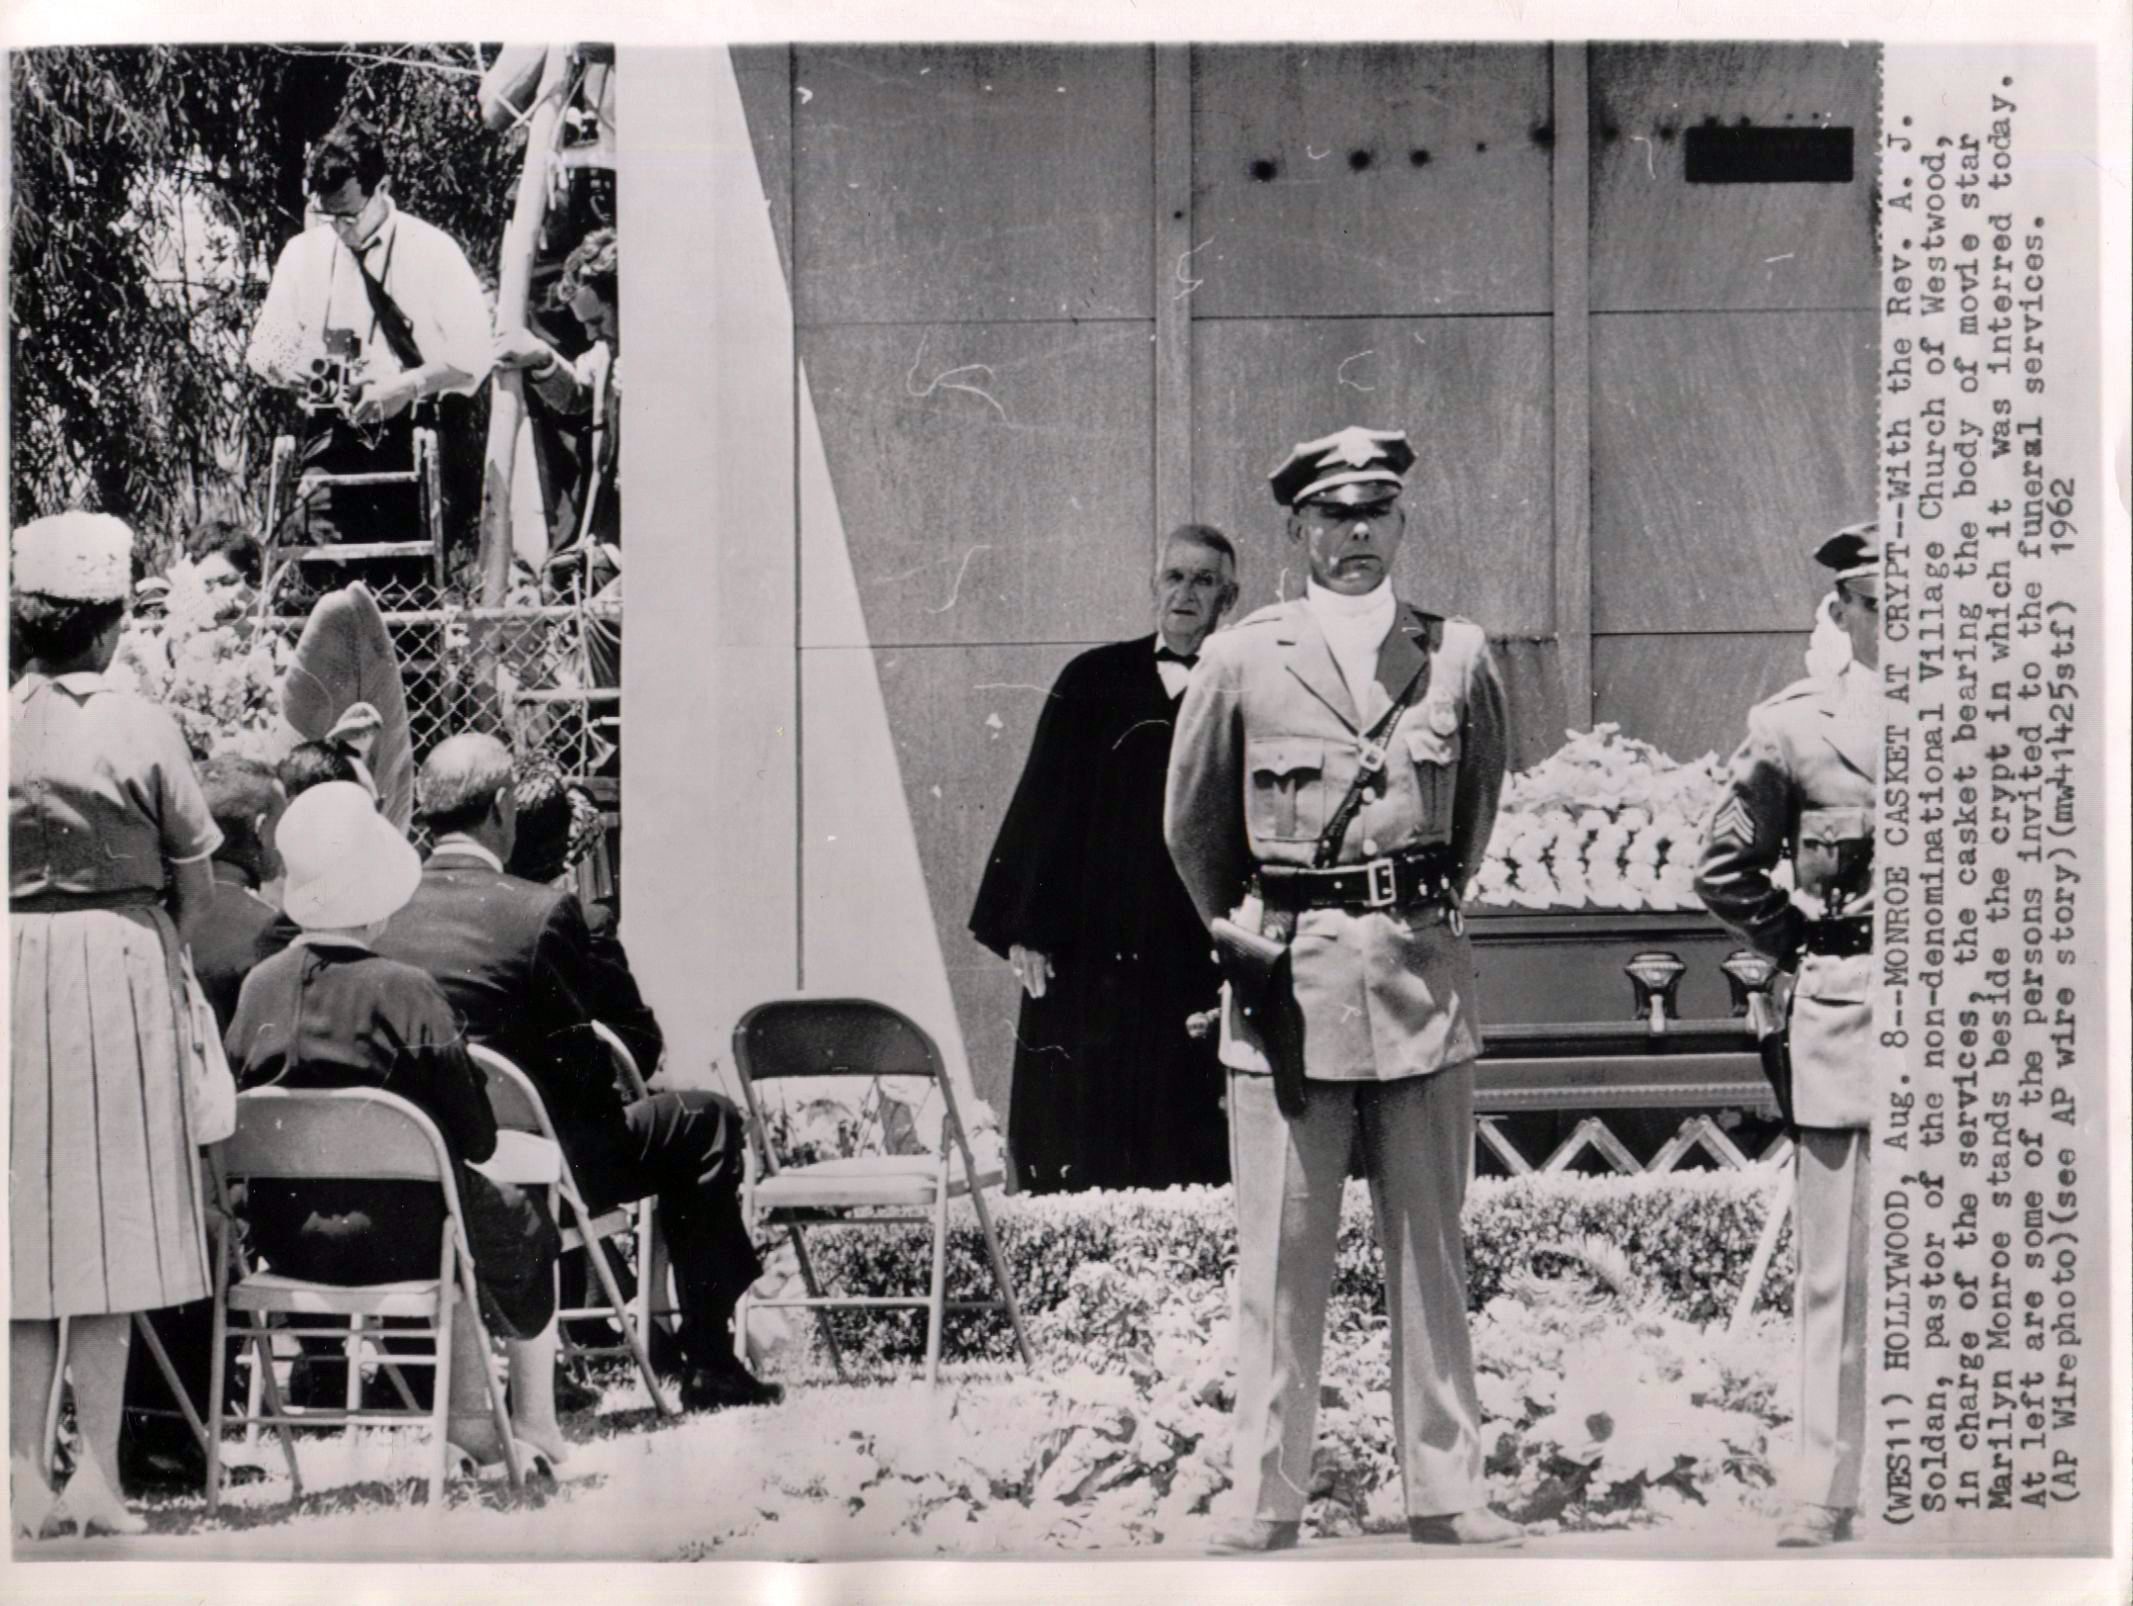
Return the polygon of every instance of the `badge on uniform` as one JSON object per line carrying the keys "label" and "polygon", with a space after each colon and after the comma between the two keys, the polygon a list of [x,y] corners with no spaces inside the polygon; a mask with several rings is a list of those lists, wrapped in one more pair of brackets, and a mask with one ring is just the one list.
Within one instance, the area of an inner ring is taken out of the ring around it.
{"label": "badge on uniform", "polygon": [[1756,836],[1754,822],[1739,795],[1732,795],[1711,819],[1708,835],[1711,841],[1733,841],[1745,846],[1753,846]]}
{"label": "badge on uniform", "polygon": [[1431,705],[1427,717],[1431,730],[1440,737],[1449,737],[1457,731],[1459,724],[1458,711],[1448,702],[1441,701]]}

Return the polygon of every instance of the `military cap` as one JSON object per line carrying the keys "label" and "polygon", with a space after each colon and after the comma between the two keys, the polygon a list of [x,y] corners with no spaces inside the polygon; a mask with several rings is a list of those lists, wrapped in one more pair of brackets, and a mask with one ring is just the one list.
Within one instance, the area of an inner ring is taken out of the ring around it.
{"label": "military cap", "polygon": [[1866,521],[1844,527],[1822,542],[1814,555],[1818,563],[1834,572],[1834,578],[1848,587],[1868,595],[1877,595],[1881,570],[1881,554],[1877,521]]}
{"label": "military cap", "polygon": [[1292,508],[1316,496],[1353,505],[1396,497],[1416,457],[1404,431],[1381,431],[1352,426],[1315,441],[1298,444],[1268,479],[1276,502]]}

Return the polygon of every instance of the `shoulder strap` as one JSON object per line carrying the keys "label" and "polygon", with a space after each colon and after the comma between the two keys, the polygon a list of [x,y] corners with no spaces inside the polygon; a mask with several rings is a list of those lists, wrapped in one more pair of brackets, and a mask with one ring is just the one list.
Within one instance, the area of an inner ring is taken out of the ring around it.
{"label": "shoulder strap", "polygon": [[1384,745],[1404,714],[1420,698],[1430,681],[1435,642],[1435,630],[1425,632],[1425,663],[1383,716],[1364,735],[1361,742],[1362,758],[1346,792],[1329,819],[1314,848],[1313,866],[1322,869],[1333,863],[1348,828],[1358,810],[1371,776],[1385,767]]}
{"label": "shoulder strap", "polygon": [[[423,367],[424,360],[411,320],[387,290],[379,277],[372,274],[361,251],[351,249],[378,331],[397,360],[407,369]],[[397,245],[397,224],[394,235],[387,243],[385,271],[390,273],[391,259]]]}

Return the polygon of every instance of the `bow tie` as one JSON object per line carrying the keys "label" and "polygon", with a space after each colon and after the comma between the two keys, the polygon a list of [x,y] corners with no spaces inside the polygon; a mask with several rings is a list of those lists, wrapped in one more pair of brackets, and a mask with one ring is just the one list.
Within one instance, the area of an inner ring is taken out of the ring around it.
{"label": "bow tie", "polygon": [[1180,654],[1171,649],[1166,644],[1157,648],[1155,656],[1158,662],[1175,662],[1189,669],[1198,663],[1198,654]]}

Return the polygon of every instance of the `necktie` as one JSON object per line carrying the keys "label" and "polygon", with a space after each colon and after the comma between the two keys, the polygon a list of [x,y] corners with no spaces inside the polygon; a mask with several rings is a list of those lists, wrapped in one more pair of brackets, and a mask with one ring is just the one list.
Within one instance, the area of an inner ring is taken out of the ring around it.
{"label": "necktie", "polygon": [[1158,662],[1175,662],[1190,670],[1198,661],[1198,654],[1180,654],[1165,646],[1158,646],[1155,656]]}

